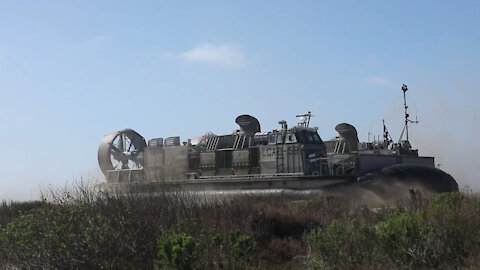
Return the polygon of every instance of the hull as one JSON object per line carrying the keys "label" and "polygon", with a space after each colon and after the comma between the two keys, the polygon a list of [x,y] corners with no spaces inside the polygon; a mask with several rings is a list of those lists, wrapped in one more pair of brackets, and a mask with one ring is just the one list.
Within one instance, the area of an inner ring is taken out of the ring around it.
{"label": "hull", "polygon": [[[189,198],[196,197],[202,200],[207,199],[217,199],[223,197],[248,196],[261,197],[270,197],[279,196],[297,200],[307,199],[320,196],[344,198],[345,200],[354,201],[372,206],[380,206],[394,203],[399,200],[408,199],[418,200],[428,198],[438,193],[458,191],[458,186],[455,180],[448,174],[438,169],[421,165],[399,164],[386,167],[374,173],[369,173],[360,177],[350,176],[307,176],[287,174],[267,175],[221,176],[187,180],[143,181],[120,182],[114,183],[105,183],[101,185],[103,189],[118,192],[124,194],[140,194],[144,195],[167,194]],[[132,171],[127,170],[123,172],[132,175]]]}
{"label": "hull", "polygon": [[287,175],[258,175],[252,176],[218,177],[187,180],[175,180],[134,182],[106,183],[102,184],[102,187],[112,190],[124,192],[143,193],[174,192],[185,192],[218,194],[247,195],[298,194],[306,194],[332,186],[354,183],[354,178],[350,176],[309,176]]}

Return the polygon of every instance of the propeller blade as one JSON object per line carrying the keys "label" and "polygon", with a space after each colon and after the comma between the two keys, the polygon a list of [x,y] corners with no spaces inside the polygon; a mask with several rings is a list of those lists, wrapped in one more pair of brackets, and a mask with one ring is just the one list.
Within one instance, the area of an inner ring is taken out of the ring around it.
{"label": "propeller blade", "polygon": [[123,153],[125,148],[124,141],[124,136],[122,133],[119,138],[119,148],[120,152],[122,152]]}

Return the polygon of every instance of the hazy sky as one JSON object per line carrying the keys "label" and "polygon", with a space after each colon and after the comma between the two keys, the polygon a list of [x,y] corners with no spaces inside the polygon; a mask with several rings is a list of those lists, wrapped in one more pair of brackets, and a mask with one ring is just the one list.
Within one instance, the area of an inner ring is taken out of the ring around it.
{"label": "hazy sky", "polygon": [[468,185],[480,191],[480,180],[476,173],[480,167],[478,87],[480,83],[480,1],[240,1],[49,1],[1,1],[0,5],[0,108],[1,178],[0,199],[36,199],[40,187],[64,185],[69,180],[84,178],[101,178],[96,159],[98,145],[104,134],[127,127],[133,128],[147,138],[181,135],[182,140],[211,131],[218,134],[228,133],[237,128],[234,122],[236,115],[247,113],[258,117],[264,130],[277,128],[279,119],[295,123],[295,115],[311,110],[315,116],[312,121],[324,140],[335,136],[334,126],[341,122],[349,122],[357,127],[361,139],[366,140],[369,131],[379,135],[382,131],[381,120],[385,119],[396,139],[402,128],[402,82],[409,85],[408,98],[412,115],[418,115],[419,125],[412,127],[411,142],[424,155],[435,155],[441,168],[454,175],[462,186]]}

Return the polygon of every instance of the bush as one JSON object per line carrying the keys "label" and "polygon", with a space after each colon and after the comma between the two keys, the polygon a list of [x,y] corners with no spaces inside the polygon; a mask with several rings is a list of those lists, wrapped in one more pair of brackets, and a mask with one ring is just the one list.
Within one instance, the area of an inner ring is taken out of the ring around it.
{"label": "bush", "polygon": [[90,269],[133,269],[172,268],[181,269],[302,269],[306,267],[326,269],[331,268],[379,269],[392,268],[474,268],[480,260],[480,200],[476,194],[447,193],[438,195],[428,202],[412,207],[408,204],[391,209],[372,209],[356,206],[331,198],[315,200],[303,203],[294,203],[284,198],[244,198],[208,200],[183,194],[177,195],[157,194],[153,196],[133,194],[110,194],[83,189],[73,192],[56,193],[49,202],[0,204],[0,268],[51,269],[77,268]]}
{"label": "bush", "polygon": [[180,269],[186,270],[193,269],[242,269],[254,263],[255,259],[256,244],[251,237],[240,233],[238,230],[230,234],[229,241],[225,242],[219,234],[211,235],[203,233],[197,238],[185,233],[170,233],[160,236],[157,241],[158,249],[158,265],[163,268]]}
{"label": "bush", "polygon": [[463,265],[472,254],[479,254],[480,232],[478,229],[480,226],[480,201],[472,197],[467,198],[461,193],[456,192],[454,193],[448,193],[440,194],[434,197],[426,209],[426,219],[434,231],[439,246],[438,255],[440,263],[447,265]]}
{"label": "bush", "polygon": [[34,210],[48,205],[48,203],[44,201],[37,201],[17,202],[13,202],[7,203],[6,201],[2,201],[0,207],[0,228],[4,226],[19,216],[28,214]]}
{"label": "bush", "polygon": [[443,268],[462,267],[471,256],[479,253],[480,243],[480,233],[478,229],[480,225],[480,208],[478,199],[466,197],[459,192],[437,194],[423,209],[401,213],[395,213],[391,215],[384,221],[377,225],[384,250],[397,265],[419,266],[430,268]]}
{"label": "bush", "polygon": [[254,260],[253,256],[256,250],[256,244],[254,240],[248,235],[242,235],[238,230],[233,233],[230,236],[231,256],[235,262],[241,265],[246,265],[252,263]]}
{"label": "bush", "polygon": [[439,251],[441,248],[441,244],[436,236],[434,231],[420,214],[407,212],[408,213],[394,213],[386,220],[378,224],[378,232],[382,248],[389,258],[399,266],[403,266],[407,265],[413,267],[423,266],[432,267],[436,267],[437,265]]}
{"label": "bush", "polygon": [[355,219],[346,223],[342,223],[338,221],[332,221],[327,228],[314,230],[307,235],[307,242],[310,244],[313,255],[311,266],[315,268],[342,269],[357,268],[364,266],[374,265],[382,258],[378,248],[378,242],[374,227],[370,226]]}
{"label": "bush", "polygon": [[169,267],[177,269],[195,269],[194,264],[198,258],[200,247],[199,243],[191,236],[184,233],[182,234],[173,234],[162,236],[157,240],[158,248],[158,254],[159,260],[165,267]]}
{"label": "bush", "polygon": [[80,206],[71,206],[58,205],[39,209],[31,214],[23,215],[9,223],[0,233],[0,240],[4,256],[10,261],[29,269],[33,266],[43,268],[81,268],[92,266],[99,268],[109,268],[115,260],[115,256],[104,256],[106,252],[111,252],[109,248],[118,247],[110,240],[119,239],[120,235],[114,230],[110,220],[98,213],[94,213],[88,208]]}

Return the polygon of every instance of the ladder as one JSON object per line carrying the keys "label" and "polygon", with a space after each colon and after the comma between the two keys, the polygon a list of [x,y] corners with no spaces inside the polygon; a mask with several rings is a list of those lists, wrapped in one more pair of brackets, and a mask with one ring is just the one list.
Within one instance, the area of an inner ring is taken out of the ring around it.
{"label": "ladder", "polygon": [[277,144],[276,147],[276,165],[277,173],[284,173],[285,170],[284,165],[284,149],[283,144]]}

